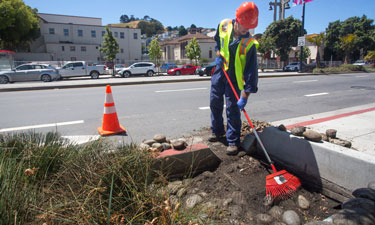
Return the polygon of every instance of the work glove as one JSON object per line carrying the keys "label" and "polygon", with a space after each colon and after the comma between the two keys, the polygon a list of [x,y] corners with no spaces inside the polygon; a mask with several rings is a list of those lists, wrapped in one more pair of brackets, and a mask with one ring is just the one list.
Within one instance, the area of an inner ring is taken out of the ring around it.
{"label": "work glove", "polygon": [[217,56],[215,60],[216,65],[220,67],[222,67],[223,63],[223,58],[221,56]]}
{"label": "work glove", "polygon": [[238,100],[237,104],[240,109],[243,110],[245,106],[247,103],[247,98],[242,97]]}

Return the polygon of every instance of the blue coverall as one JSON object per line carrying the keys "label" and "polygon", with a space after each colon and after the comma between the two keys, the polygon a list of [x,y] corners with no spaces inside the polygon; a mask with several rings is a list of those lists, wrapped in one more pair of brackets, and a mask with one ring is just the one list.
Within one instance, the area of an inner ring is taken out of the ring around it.
{"label": "blue coverall", "polygon": [[[233,145],[240,146],[241,122],[241,116],[239,107],[237,105],[237,100],[226,78],[224,73],[219,65],[217,65],[211,79],[210,101],[211,115],[211,124],[212,134],[218,136],[225,134],[223,119],[224,94],[226,101],[227,129],[226,139],[227,138],[228,145]],[[257,87],[258,79],[257,54],[255,45],[253,45],[246,55],[246,65],[243,73],[245,83],[243,92],[256,93],[258,89]],[[241,96],[236,79],[235,72],[235,56],[238,44],[242,38],[246,38],[251,35],[248,33],[242,36],[237,39],[233,40],[233,31],[229,43],[230,59],[229,65],[227,73],[239,97]],[[220,46],[219,27],[218,28],[215,37],[216,44],[215,51],[220,50]],[[236,21],[232,20],[233,24]]]}

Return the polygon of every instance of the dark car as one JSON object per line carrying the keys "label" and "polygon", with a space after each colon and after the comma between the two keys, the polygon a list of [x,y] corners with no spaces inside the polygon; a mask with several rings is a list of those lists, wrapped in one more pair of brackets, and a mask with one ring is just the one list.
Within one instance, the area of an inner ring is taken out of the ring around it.
{"label": "dark car", "polygon": [[196,70],[196,74],[198,74],[200,76],[206,75],[208,76],[212,76],[210,75],[214,72],[216,65],[216,64],[217,63],[213,62],[209,64],[204,66],[198,67]]}
{"label": "dark car", "polygon": [[168,74],[171,75],[184,75],[195,74],[197,67],[193,65],[183,65],[183,66],[176,68],[168,70]]}

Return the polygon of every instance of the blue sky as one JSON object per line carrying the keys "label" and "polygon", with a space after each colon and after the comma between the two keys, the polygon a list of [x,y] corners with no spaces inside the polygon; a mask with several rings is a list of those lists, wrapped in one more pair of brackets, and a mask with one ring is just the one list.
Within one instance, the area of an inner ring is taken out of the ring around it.
{"label": "blue sky", "polygon": [[[124,14],[142,18],[146,15],[158,20],[165,26],[178,26],[182,25],[189,28],[192,23],[199,27],[210,28],[216,28],[220,20],[226,18],[234,18],[236,9],[244,0],[188,0],[184,1],[172,0],[76,0],[24,0],[25,3],[33,8],[37,8],[40,13],[45,13],[80,16],[95,17],[102,18],[103,25],[111,23],[118,23],[120,16]],[[368,18],[375,19],[375,0],[314,0],[306,4],[305,30],[309,33],[318,33],[324,31],[330,22],[338,20],[343,21],[350,17],[366,15]],[[269,2],[275,0],[253,0],[259,9],[259,23],[254,33],[263,33],[267,27],[273,20],[273,11],[269,11]],[[290,3],[291,8],[285,11],[286,17],[292,16],[301,20],[302,12],[302,6],[292,7],[292,0]]]}

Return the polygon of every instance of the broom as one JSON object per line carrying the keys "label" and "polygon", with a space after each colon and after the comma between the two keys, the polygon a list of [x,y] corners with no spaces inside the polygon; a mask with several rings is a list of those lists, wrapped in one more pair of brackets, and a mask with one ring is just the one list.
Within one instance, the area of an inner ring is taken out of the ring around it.
{"label": "broom", "polygon": [[[266,195],[271,197],[275,199],[280,198],[288,197],[298,190],[301,185],[301,183],[299,179],[286,171],[286,170],[277,171],[266,150],[262,142],[247,113],[245,109],[241,110],[243,111],[252,129],[254,134],[260,145],[273,171],[274,172],[266,177]],[[223,70],[227,80],[230,85],[235,96],[238,102],[239,98],[231,81],[230,80],[228,75],[224,68],[220,68]]]}

